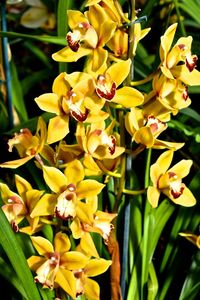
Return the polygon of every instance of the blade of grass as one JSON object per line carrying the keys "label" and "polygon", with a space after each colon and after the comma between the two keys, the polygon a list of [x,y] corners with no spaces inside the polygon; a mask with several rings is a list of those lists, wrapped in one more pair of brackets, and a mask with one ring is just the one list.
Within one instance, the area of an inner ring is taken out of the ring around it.
{"label": "blade of grass", "polygon": [[0,31],[0,36],[4,37],[13,38],[29,39],[43,42],[48,43],[50,43],[65,46],[66,44],[66,39],[62,37],[57,36],[43,35],[31,35],[19,33],[14,32],[10,32]]}
{"label": "blade of grass", "polygon": [[13,231],[2,210],[0,208],[0,242],[10,261],[14,269],[20,280],[26,294],[28,300],[41,300],[38,290],[35,284],[34,285],[33,277],[29,268],[25,257],[23,252],[16,239]]}
{"label": "blade of grass", "polygon": [[12,60],[10,64],[11,72],[12,76],[11,78],[11,82],[12,98],[13,104],[17,112],[21,122],[29,121],[28,120],[28,115],[26,110],[26,106],[25,106],[23,94],[21,84],[19,80],[16,67],[14,61]]}

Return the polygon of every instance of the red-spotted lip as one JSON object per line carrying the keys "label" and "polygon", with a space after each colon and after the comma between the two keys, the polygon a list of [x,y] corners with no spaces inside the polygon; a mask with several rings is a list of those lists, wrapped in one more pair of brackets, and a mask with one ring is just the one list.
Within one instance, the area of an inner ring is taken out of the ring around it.
{"label": "red-spotted lip", "polygon": [[110,154],[113,155],[115,151],[116,145],[116,138],[112,135],[110,136],[111,142],[108,148]]}
{"label": "red-spotted lip", "polygon": [[176,199],[179,198],[182,194],[183,193],[184,187],[182,186],[179,191],[176,191],[172,189],[170,190],[171,194],[175,200]]}
{"label": "red-spotted lip", "polygon": [[112,100],[115,95],[117,86],[115,82],[112,82],[111,87],[110,85],[109,89],[106,81],[106,77],[103,75],[99,75],[97,79],[97,83],[96,90],[97,95],[101,98],[103,98],[109,101]]}
{"label": "red-spotted lip", "polygon": [[66,39],[70,48],[73,52],[77,52],[80,46],[80,41],[75,40],[72,32],[68,32],[67,36],[66,34]]}
{"label": "red-spotted lip", "polygon": [[198,59],[196,55],[195,55],[190,59],[185,58],[187,59],[185,60],[186,66],[190,72],[192,72],[196,66],[197,62],[197,58]]}
{"label": "red-spotted lip", "polygon": [[70,110],[70,113],[72,117],[76,120],[80,122],[82,122],[86,120],[89,113],[89,110],[86,108],[84,113],[77,109],[76,111],[74,110]]}

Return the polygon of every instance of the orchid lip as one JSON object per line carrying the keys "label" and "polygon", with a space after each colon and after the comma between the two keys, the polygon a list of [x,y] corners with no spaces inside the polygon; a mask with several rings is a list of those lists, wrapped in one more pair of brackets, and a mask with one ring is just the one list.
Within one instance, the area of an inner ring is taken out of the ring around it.
{"label": "orchid lip", "polygon": [[108,86],[107,81],[105,76],[103,75],[99,75],[97,79],[97,83],[96,90],[97,95],[101,98],[103,98],[109,101],[112,100],[115,95],[117,87],[115,82],[112,82],[110,79],[110,82],[108,82],[111,86]]}

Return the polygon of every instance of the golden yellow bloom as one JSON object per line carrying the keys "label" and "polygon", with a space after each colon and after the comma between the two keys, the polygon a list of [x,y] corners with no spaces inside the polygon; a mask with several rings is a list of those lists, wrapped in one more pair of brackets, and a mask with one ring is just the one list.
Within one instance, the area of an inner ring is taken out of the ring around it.
{"label": "golden yellow bloom", "polygon": [[164,152],[150,168],[150,175],[153,185],[148,187],[147,193],[148,199],[151,204],[154,208],[158,206],[158,202],[161,192],[163,193],[176,204],[188,207],[196,204],[196,200],[190,190],[186,187],[184,183],[182,183],[182,178],[186,177],[188,174],[192,165],[192,161],[183,159],[178,163],[169,169],[169,167],[172,161],[174,152],[171,150],[169,150]]}
{"label": "golden yellow bloom", "polygon": [[69,251],[71,247],[70,241],[67,235],[59,231],[55,236],[53,246],[48,240],[44,238],[39,236],[35,237],[31,237],[32,242],[35,248],[40,256],[31,256],[27,261],[29,266],[32,270],[36,272],[37,276],[35,277],[35,281],[41,283],[44,288],[49,288],[53,289],[57,284],[69,295],[74,299],[75,299],[78,293],[76,285],[76,278],[73,273],[80,269],[85,268],[89,260],[89,258],[80,252],[76,251]]}
{"label": "golden yellow bloom", "polygon": [[[165,141],[157,139],[158,136],[167,128],[167,124],[166,123],[162,121],[163,116],[161,115],[157,117],[153,115],[145,116],[143,110],[138,108],[131,108],[131,111],[126,114],[125,119],[125,127],[132,137],[132,141],[134,141],[139,144],[141,144],[147,147],[147,148],[162,149],[166,148],[176,150],[180,148],[185,144],[183,143],[177,143]],[[165,119],[165,114],[164,117]]]}
{"label": "golden yellow bloom", "polygon": [[40,27],[46,29],[54,29],[55,27],[56,22],[55,15],[54,13],[49,12],[48,7],[41,2],[43,1],[37,0],[25,0],[26,3],[29,7],[22,15],[20,20],[20,24],[25,27],[30,28],[38,28]]}
{"label": "golden yellow bloom", "polygon": [[162,72],[167,78],[172,79],[177,79],[183,82],[184,84],[193,86],[194,85],[200,85],[200,72],[195,69],[197,60],[197,56],[191,54],[191,50],[192,38],[191,36],[179,38],[175,45],[172,48],[172,45],[177,26],[177,22],[169,27],[161,38],[160,55],[161,63],[160,67]]}
{"label": "golden yellow bloom", "polygon": [[[91,97],[94,97],[93,78],[88,74],[79,72],[75,72],[70,74],[63,72],[57,76],[53,83],[53,88],[52,86],[53,93],[46,93],[36,98],[35,100],[38,105],[42,110],[56,114],[56,116],[50,119],[49,123],[48,128],[47,140],[49,144],[53,143],[62,139],[69,133],[69,116],[73,117],[77,121],[82,122],[87,120],[88,122],[95,121],[95,112],[97,119],[97,115],[103,119],[107,118],[108,114],[100,111],[104,103],[102,100],[97,97],[92,101]],[[90,104],[91,100],[93,105]]]}
{"label": "golden yellow bloom", "polygon": [[139,105],[143,103],[144,97],[139,91],[133,88],[128,86],[124,86],[118,89],[116,88],[121,85],[129,74],[131,65],[131,61],[129,58],[128,60],[114,63],[103,73],[98,74],[96,81],[96,85],[95,90],[98,97],[121,105],[128,108]]}
{"label": "golden yellow bloom", "polygon": [[188,86],[181,81],[176,79],[170,79],[166,77],[162,74],[157,74],[154,78],[152,83],[153,89],[149,94],[145,96],[144,103],[144,113],[147,114],[162,115],[171,113],[175,115],[182,109],[188,107],[191,103],[188,93]]}
{"label": "golden yellow bloom", "polygon": [[45,194],[38,203],[32,212],[31,217],[53,215],[64,220],[73,219],[77,216],[81,221],[91,223],[93,218],[92,211],[89,204],[88,204],[79,200],[85,199],[88,197],[95,196],[99,194],[105,185],[93,179],[84,179],[84,168],[79,160],[75,160],[69,163],[68,163],[64,173],[58,169],[54,167],[43,166],[43,173],[45,181],[54,194]]}
{"label": "golden yellow bloom", "polygon": [[68,46],[58,52],[53,54],[53,59],[57,61],[67,62],[71,62],[76,61],[80,58],[84,56],[89,55],[87,63],[88,68],[95,72],[107,64],[108,52],[103,48],[108,41],[112,36],[115,30],[116,25],[106,14],[104,10],[100,5],[96,4],[89,7],[89,10],[83,14],[79,11],[67,10],[69,27],[73,30],[67,34]]}
{"label": "golden yellow bloom", "polygon": [[31,131],[27,128],[21,129],[19,134],[15,133],[14,137],[8,141],[9,149],[10,152],[12,152],[14,146],[16,148],[21,158],[16,160],[5,162],[1,164],[0,163],[0,167],[5,168],[14,168],[12,169],[19,167],[27,162],[33,158],[38,156],[38,154],[42,154],[43,150],[46,140],[47,133],[46,132],[46,125],[42,117],[39,117],[37,127],[36,134],[32,135]]}
{"label": "golden yellow bloom", "polygon": [[[40,229],[44,225],[39,222],[39,216],[32,218],[30,215],[36,205],[42,196],[44,192],[39,190],[33,189],[29,182],[28,182],[23,178],[18,175],[15,175],[15,182],[18,194],[10,190],[8,186],[4,183],[0,183],[0,187],[1,195],[2,199],[5,204],[1,207],[4,212],[14,231],[19,231],[24,232],[28,234],[32,234]],[[22,228],[19,228],[18,224],[24,219],[25,217],[30,225]]]}

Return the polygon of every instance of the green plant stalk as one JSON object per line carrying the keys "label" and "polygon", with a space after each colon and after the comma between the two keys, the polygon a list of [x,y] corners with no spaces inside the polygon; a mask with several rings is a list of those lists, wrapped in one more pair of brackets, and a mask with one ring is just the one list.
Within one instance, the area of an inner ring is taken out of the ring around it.
{"label": "green plant stalk", "polygon": [[33,277],[29,268],[25,257],[23,252],[16,239],[13,231],[2,210],[0,208],[0,244],[1,244],[9,259],[16,273],[20,280],[26,294],[27,300],[41,300],[39,293],[35,284],[34,283]]}
{"label": "green plant stalk", "polygon": [[183,36],[186,36],[186,31],[183,23],[181,19],[181,13],[180,15],[178,0],[173,0],[176,10],[176,11],[178,18],[181,30]]}

